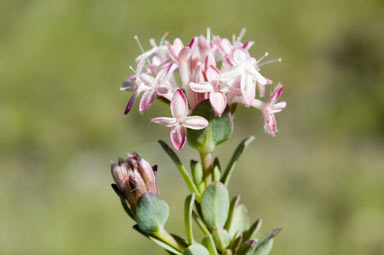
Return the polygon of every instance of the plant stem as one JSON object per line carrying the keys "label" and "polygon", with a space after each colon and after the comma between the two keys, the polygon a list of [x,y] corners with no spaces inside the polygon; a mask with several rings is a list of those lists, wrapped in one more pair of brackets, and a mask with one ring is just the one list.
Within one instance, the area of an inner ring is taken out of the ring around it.
{"label": "plant stem", "polygon": [[208,186],[210,182],[210,180],[209,176],[211,175],[212,169],[212,154],[210,153],[201,153],[200,151],[201,165],[202,163],[203,173],[203,177],[205,185],[206,186]]}

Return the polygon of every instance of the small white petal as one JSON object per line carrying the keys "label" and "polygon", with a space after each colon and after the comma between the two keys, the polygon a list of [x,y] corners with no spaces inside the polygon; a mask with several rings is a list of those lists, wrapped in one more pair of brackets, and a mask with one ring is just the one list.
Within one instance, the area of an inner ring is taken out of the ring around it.
{"label": "small white petal", "polygon": [[153,123],[155,123],[168,127],[174,126],[176,124],[176,120],[175,118],[159,117],[158,118],[154,118],[150,121]]}
{"label": "small white petal", "polygon": [[180,88],[175,93],[172,99],[171,104],[171,108],[172,116],[176,118],[179,118],[187,116],[188,112],[188,102],[186,97]]}
{"label": "small white petal", "polygon": [[208,122],[205,118],[198,116],[190,116],[183,119],[182,124],[183,126],[188,128],[197,130],[202,129],[208,126],[209,123]]}
{"label": "small white petal", "polygon": [[210,82],[195,83],[191,82],[189,85],[192,91],[200,93],[205,93],[210,92],[214,90],[213,87]]}
{"label": "small white petal", "polygon": [[186,139],[186,128],[182,126],[178,125],[176,125],[172,127],[170,134],[170,138],[173,145],[176,150],[181,150],[185,143]]}
{"label": "small white petal", "polygon": [[218,116],[221,116],[225,109],[227,105],[227,99],[225,95],[223,93],[219,92],[211,92],[209,96],[210,102],[215,112]]}

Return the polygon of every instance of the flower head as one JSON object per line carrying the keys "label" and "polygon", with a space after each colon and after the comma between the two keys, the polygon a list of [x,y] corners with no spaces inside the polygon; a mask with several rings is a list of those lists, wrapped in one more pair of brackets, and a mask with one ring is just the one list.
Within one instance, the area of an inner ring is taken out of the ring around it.
{"label": "flower head", "polygon": [[186,133],[187,128],[198,130],[207,127],[209,123],[205,118],[198,116],[188,116],[188,102],[186,97],[180,88],[175,93],[171,101],[170,110],[171,108],[172,118],[162,117],[155,118],[151,120],[153,123],[157,123],[164,126],[171,127],[170,138],[175,149],[177,150],[181,150],[185,143],[187,134]]}

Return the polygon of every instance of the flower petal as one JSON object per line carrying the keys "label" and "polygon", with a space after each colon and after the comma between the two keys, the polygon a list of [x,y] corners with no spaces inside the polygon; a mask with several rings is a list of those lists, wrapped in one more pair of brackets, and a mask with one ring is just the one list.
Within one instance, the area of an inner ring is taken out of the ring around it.
{"label": "flower petal", "polygon": [[184,127],[196,130],[202,129],[208,126],[209,122],[204,118],[199,116],[190,116],[183,119],[182,124]]}
{"label": "flower petal", "polygon": [[210,92],[214,90],[213,87],[210,82],[195,83],[191,82],[189,85],[192,91],[200,93],[205,93]]}
{"label": "flower petal", "polygon": [[244,98],[245,104],[247,106],[251,105],[251,104],[255,97],[255,85],[253,82],[252,76],[248,74],[243,74],[241,78],[241,90],[243,98]]}
{"label": "flower petal", "polygon": [[248,55],[243,50],[237,49],[239,50],[235,50],[234,55],[234,59],[237,64],[245,64],[248,59]]}
{"label": "flower petal", "polygon": [[187,116],[188,112],[188,102],[186,97],[180,88],[175,93],[171,101],[171,108],[172,116],[176,118],[179,118]]}
{"label": "flower petal", "polygon": [[211,105],[215,112],[218,116],[221,116],[225,109],[227,105],[227,99],[225,95],[223,93],[219,92],[211,92],[209,96],[210,101]]}
{"label": "flower petal", "polygon": [[171,127],[175,125],[176,124],[176,120],[175,118],[159,117],[158,118],[154,118],[150,121],[153,123],[156,123],[167,127]]}
{"label": "flower petal", "polygon": [[186,139],[186,128],[180,125],[176,125],[172,127],[170,134],[170,138],[174,148],[179,151],[180,150],[182,149],[185,143]]}
{"label": "flower petal", "polygon": [[270,134],[273,136],[275,136],[277,131],[276,122],[276,120],[274,114],[268,111],[265,111],[264,115],[265,123],[265,130]]}
{"label": "flower petal", "polygon": [[283,87],[281,84],[278,84],[278,85],[273,92],[268,102],[271,106],[271,104],[275,104],[281,96],[282,95]]}
{"label": "flower petal", "polygon": [[150,90],[145,91],[141,99],[139,109],[140,112],[144,112],[146,110],[152,105],[156,98],[156,91],[152,89]]}
{"label": "flower petal", "polygon": [[129,100],[124,112],[124,114],[128,114],[130,111],[138,96],[138,92],[136,90],[135,92],[131,97]]}
{"label": "flower petal", "polygon": [[218,76],[218,80],[227,81],[233,80],[235,79],[242,74],[242,70],[241,67],[236,67],[226,72],[222,73]]}

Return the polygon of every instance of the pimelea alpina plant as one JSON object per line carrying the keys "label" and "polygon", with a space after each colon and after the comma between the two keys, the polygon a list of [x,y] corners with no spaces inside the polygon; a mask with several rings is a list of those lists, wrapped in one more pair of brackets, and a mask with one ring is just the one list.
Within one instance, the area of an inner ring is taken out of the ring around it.
{"label": "pimelea alpina plant", "polygon": [[[125,109],[127,115],[141,94],[139,111],[144,112],[158,99],[170,105],[170,113],[165,117],[153,118],[152,122],[170,128],[170,140],[174,149],[178,151],[182,149],[186,142],[200,153],[200,162],[192,159],[189,172],[172,148],[160,139],[159,143],[175,164],[191,193],[186,197],[184,208],[185,237],[170,233],[164,228],[169,214],[169,207],[159,193],[157,177],[157,165],[152,166],[136,153],[129,154],[125,160],[121,158],[110,166],[115,183],[111,185],[119,197],[126,212],[136,223],[134,229],[167,250],[169,254],[204,255],[232,254],[241,255],[266,255],[270,253],[274,237],[280,232],[281,228],[276,228],[261,238],[255,238],[263,222],[262,218],[257,219],[252,225],[249,220],[246,207],[240,203],[240,195],[230,200],[227,188],[238,158],[255,137],[244,139],[235,150],[226,167],[222,168],[218,158],[213,158],[212,154],[216,146],[229,139],[233,131],[233,116],[239,104],[258,109],[263,113],[265,130],[272,136],[276,136],[277,128],[275,115],[286,107],[286,102],[278,102],[284,88],[280,83],[272,89],[272,80],[262,75],[260,67],[265,64],[281,60],[263,61],[267,54],[258,59],[251,56],[249,50],[254,42],[242,43],[243,29],[238,37],[234,36],[232,41],[218,36],[212,36],[208,28],[207,35],[195,37],[186,45],[178,38],[171,42],[165,40],[166,35],[157,43],[151,39],[152,49],[145,51],[136,36],[135,37],[143,53],[136,58],[137,68],[131,68],[134,74],[123,82],[121,90],[133,92]],[[194,220],[204,235],[201,241],[196,240],[192,226]],[[267,90],[271,90],[271,96],[263,102],[260,98],[264,97]]]}

